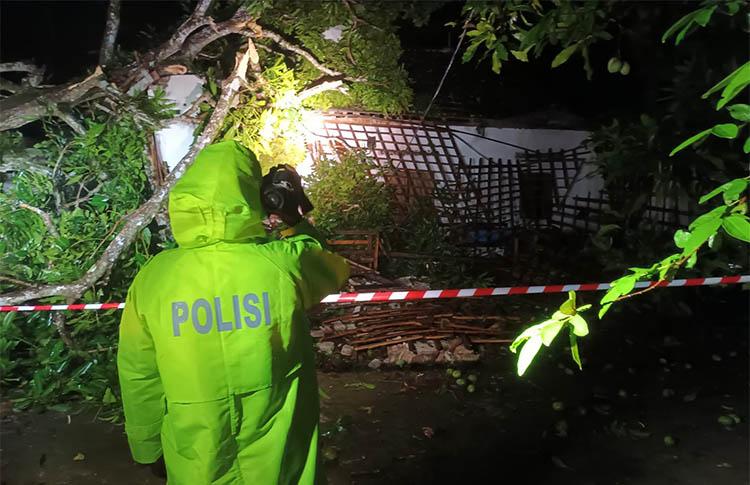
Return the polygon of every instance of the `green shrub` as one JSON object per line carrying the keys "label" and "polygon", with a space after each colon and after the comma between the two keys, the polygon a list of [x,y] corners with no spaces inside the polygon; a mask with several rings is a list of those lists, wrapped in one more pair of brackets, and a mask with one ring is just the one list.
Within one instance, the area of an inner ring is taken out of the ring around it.
{"label": "green shrub", "polygon": [[316,165],[311,176],[306,179],[309,184],[307,192],[311,201],[315,207],[313,214],[316,226],[331,236],[339,230],[353,229],[374,230],[386,233],[390,231],[393,224],[395,207],[392,191],[381,178],[379,169],[367,162],[362,152],[354,151],[348,153],[339,161],[323,159]]}

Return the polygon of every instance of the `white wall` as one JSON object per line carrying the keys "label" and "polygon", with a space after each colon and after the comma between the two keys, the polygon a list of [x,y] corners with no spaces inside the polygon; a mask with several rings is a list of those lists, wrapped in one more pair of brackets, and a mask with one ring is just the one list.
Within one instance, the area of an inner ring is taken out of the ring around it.
{"label": "white wall", "polygon": [[[568,150],[581,146],[590,133],[586,131],[577,130],[511,128],[504,128],[486,127],[480,130],[476,126],[456,125],[451,125],[452,129],[484,136],[485,138],[464,133],[454,133],[460,154],[466,159],[487,158],[513,160],[521,149],[486,139],[490,138],[528,149],[544,151]],[[577,196],[585,197],[590,193],[596,198],[603,189],[603,181],[599,176],[592,173],[595,168],[592,164],[585,163],[569,194],[570,198]]]}

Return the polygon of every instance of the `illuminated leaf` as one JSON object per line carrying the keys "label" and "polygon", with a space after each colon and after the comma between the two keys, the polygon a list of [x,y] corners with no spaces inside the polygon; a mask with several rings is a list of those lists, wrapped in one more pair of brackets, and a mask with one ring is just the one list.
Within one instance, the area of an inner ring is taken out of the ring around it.
{"label": "illuminated leaf", "polygon": [[683,249],[690,237],[690,232],[682,230],[677,230],[674,234],[674,243],[678,248]]}
{"label": "illuminated leaf", "polygon": [[517,372],[519,376],[523,375],[542,346],[542,340],[541,336],[536,336],[529,339],[524,345],[519,354],[517,365]]}
{"label": "illuminated leaf", "polygon": [[746,242],[750,242],[750,222],[747,216],[739,214],[734,214],[722,220],[722,228],[731,236],[735,238]]}
{"label": "illuminated leaf", "polygon": [[576,336],[581,337],[588,335],[589,331],[588,325],[584,318],[581,315],[577,314],[571,317],[570,322],[573,328],[573,332]]}
{"label": "illuminated leaf", "polygon": [[581,371],[582,369],[582,365],[579,353],[577,339],[574,333],[570,332],[569,334],[571,354],[573,359],[576,363]]}
{"label": "illuminated leaf", "polygon": [[540,330],[540,334],[542,341],[545,346],[549,346],[554,339],[557,335],[565,323],[557,320],[548,320]]}

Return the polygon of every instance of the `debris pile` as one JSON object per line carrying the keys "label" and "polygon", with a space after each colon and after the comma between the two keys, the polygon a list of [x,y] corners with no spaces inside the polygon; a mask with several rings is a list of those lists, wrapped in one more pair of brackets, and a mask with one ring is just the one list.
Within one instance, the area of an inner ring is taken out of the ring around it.
{"label": "debris pile", "polygon": [[480,359],[477,346],[488,344],[508,344],[511,333],[501,328],[502,317],[479,315],[463,315],[447,306],[423,303],[407,304],[391,303],[380,305],[349,305],[338,308],[339,314],[319,320],[317,327],[311,333],[316,340],[319,352],[325,355],[339,354],[346,359],[358,361],[363,354],[367,356],[370,368],[378,368],[383,364],[395,365],[464,362],[474,362]]}

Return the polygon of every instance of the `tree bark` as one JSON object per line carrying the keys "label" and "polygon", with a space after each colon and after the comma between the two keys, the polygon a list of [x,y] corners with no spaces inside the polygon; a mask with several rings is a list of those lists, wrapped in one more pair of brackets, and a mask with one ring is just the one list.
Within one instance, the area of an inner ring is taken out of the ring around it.
{"label": "tree bark", "polygon": [[108,65],[114,54],[115,43],[119,29],[120,19],[120,0],[110,0],[107,12],[107,16],[102,44],[99,57],[99,65],[104,66]]}
{"label": "tree bark", "polygon": [[75,81],[59,86],[47,88],[35,88],[4,99],[0,100],[0,112],[2,116],[0,120],[0,131],[18,128],[50,114],[50,105],[56,105],[60,103],[74,105],[80,100],[91,90],[95,88],[103,88],[106,83],[103,71],[98,66],[93,74],[80,81]]}

